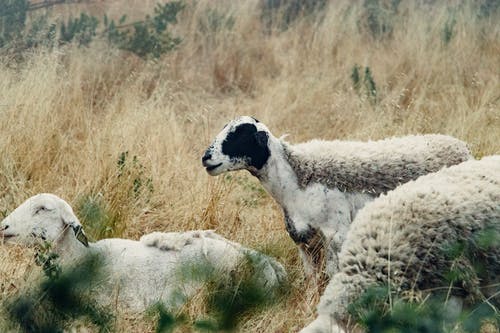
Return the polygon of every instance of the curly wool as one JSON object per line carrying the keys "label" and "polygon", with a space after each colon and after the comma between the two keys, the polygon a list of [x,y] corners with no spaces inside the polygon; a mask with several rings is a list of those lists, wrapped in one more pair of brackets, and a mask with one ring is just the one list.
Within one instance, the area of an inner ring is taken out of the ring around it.
{"label": "curly wool", "polygon": [[462,141],[449,136],[432,134],[434,135],[413,135],[366,142],[336,140],[332,141],[316,140],[294,145],[283,142],[283,146],[286,157],[297,176],[299,187],[305,188],[312,183],[320,183],[325,185],[329,188],[337,188],[344,192],[361,192],[379,195],[393,189],[402,184],[426,174],[437,171],[444,166],[451,166],[468,160],[472,157],[466,144]]}
{"label": "curly wool", "polygon": [[497,238],[488,249],[476,247],[474,261],[484,263],[485,270],[480,276],[476,276],[471,262],[464,256],[454,260],[444,250],[450,245],[471,242],[480,234],[500,235],[500,155],[476,161],[469,161],[422,177],[406,184],[366,205],[358,214],[352,224],[339,256],[339,272],[333,276],[318,306],[318,318],[301,332],[330,332],[335,323],[345,327],[349,321],[347,307],[372,285],[388,285],[389,281],[396,288],[421,290],[443,287],[448,290],[449,284],[444,275],[450,271],[451,265],[463,272],[471,272],[471,278],[455,288],[451,288],[452,294],[472,301],[481,292],[487,296],[495,295],[491,301],[500,304],[497,286],[494,291],[485,287],[500,282],[500,249]]}

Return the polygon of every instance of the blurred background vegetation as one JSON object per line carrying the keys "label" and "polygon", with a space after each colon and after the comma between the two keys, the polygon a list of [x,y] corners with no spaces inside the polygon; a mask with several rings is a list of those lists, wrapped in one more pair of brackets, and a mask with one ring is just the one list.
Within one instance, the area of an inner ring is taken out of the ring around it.
{"label": "blurred background vegetation", "polygon": [[[476,157],[500,153],[500,0],[413,1],[375,0],[274,0],[230,1],[193,0],[162,2],[151,0],[52,1],[2,0],[0,4],[0,181],[2,185],[0,211],[4,216],[32,194],[52,191],[70,202],[92,238],[125,237],[136,239],[146,232],[211,228],[230,239],[277,257],[286,267],[290,275],[289,296],[262,310],[245,312],[236,329],[245,332],[294,332],[313,319],[320,292],[312,282],[305,280],[295,247],[285,230],[281,211],[254,178],[243,171],[211,179],[199,163],[204,150],[226,122],[237,115],[251,114],[266,124],[277,136],[288,133],[291,143],[311,139],[377,139],[395,135],[422,133],[444,133],[467,141]],[[0,246],[0,297],[2,301],[22,297],[26,286],[38,283],[33,253],[15,248]],[[114,331],[156,331],[156,321],[166,323],[178,317],[158,308],[150,321],[118,312],[112,321]],[[202,303],[192,301],[183,309],[185,318],[198,318],[207,313]],[[408,310],[405,304],[399,314],[437,314],[419,305]],[[64,314],[65,319],[76,318],[93,321],[88,315]],[[191,328],[182,323],[176,330],[189,332]]]}

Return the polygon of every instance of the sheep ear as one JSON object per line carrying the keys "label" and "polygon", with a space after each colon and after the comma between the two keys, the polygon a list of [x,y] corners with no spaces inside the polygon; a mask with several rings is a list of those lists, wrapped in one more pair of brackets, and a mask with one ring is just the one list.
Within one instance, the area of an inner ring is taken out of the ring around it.
{"label": "sheep ear", "polygon": [[262,147],[267,147],[268,141],[268,134],[264,131],[259,131],[254,134],[257,144]]}
{"label": "sheep ear", "polygon": [[73,225],[70,225],[73,230],[78,241],[79,241],[86,247],[88,247],[89,246],[87,237],[84,232],[81,225],[77,224]]}
{"label": "sheep ear", "polygon": [[64,211],[61,217],[64,224],[68,225],[73,231],[78,241],[80,241],[83,245],[87,247],[89,246],[87,237],[84,232],[82,228],[82,226],[71,210],[71,212],[67,211]]}

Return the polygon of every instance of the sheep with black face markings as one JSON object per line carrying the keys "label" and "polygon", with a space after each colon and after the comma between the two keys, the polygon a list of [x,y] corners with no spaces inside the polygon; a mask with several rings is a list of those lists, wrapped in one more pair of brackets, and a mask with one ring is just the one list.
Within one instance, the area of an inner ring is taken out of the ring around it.
{"label": "sheep with black face markings", "polygon": [[[340,253],[339,272],[334,275],[320,300],[317,319],[304,329],[302,333],[327,333],[353,329],[353,321],[348,312],[348,306],[361,296],[364,291],[373,286],[390,286],[393,290],[434,293],[440,290],[467,304],[487,299],[491,306],[500,307],[500,156],[491,156],[478,161],[474,160],[446,168],[403,185],[368,204],[359,212],[352,224]],[[468,276],[452,283],[445,277],[453,269],[462,273],[467,272]],[[446,250],[466,243],[469,255],[453,254]],[[473,267],[482,267],[478,271]]]}
{"label": "sheep with black face markings", "polygon": [[202,158],[203,164],[209,174],[214,176],[228,171],[245,169],[258,178],[263,186],[281,206],[284,212],[286,228],[292,239],[299,245],[299,249],[306,271],[309,275],[319,271],[324,261],[320,254],[326,247],[326,271],[329,276],[337,270],[339,252],[350,224],[358,211],[365,203],[403,183],[446,166],[457,164],[471,158],[471,154],[465,143],[457,139],[443,135],[429,135],[409,136],[369,142],[339,141],[326,141],[316,140],[293,145],[275,137],[264,124],[251,117],[244,116],[229,122],[217,136]]}
{"label": "sheep with black face markings", "polygon": [[[223,238],[212,231],[196,231],[163,233],[157,232],[145,235],[138,241],[123,239],[105,239],[92,243],[88,242],[81,225],[69,204],[53,194],[39,194],[28,199],[3,220],[0,224],[0,242],[32,246],[46,242],[51,243],[51,250],[59,255],[60,265],[66,267],[82,260],[89,255],[98,255],[102,261],[101,274],[103,278],[95,282],[92,289],[100,304],[107,305],[117,302],[119,306],[131,311],[141,311],[160,301],[170,308],[181,306],[183,299],[194,295],[202,286],[202,282],[195,276],[191,277],[183,274],[189,266],[195,268],[199,265],[211,267],[220,273],[221,278],[238,269],[250,255],[254,260],[250,263],[255,266],[255,278],[263,289],[272,293],[287,278],[284,269],[276,260]],[[182,293],[185,297],[178,298]]]}

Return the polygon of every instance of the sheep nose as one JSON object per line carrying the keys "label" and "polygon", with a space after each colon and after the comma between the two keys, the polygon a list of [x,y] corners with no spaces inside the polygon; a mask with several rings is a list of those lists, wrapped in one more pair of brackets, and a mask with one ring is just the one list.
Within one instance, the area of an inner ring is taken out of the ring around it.
{"label": "sheep nose", "polygon": [[212,157],[212,155],[210,149],[208,149],[204,154],[202,158],[202,162],[204,165],[206,161],[211,159]]}

